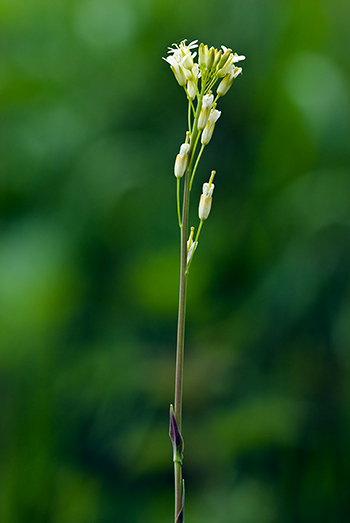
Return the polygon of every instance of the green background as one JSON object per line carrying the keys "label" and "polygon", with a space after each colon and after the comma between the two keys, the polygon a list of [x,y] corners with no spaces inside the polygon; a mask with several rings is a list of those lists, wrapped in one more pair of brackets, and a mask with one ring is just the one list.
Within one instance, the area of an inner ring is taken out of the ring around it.
{"label": "green background", "polygon": [[350,518],[350,146],[349,0],[169,0],[0,0],[0,523],[164,523],[173,519],[172,454],[168,431],[168,408],[173,399],[174,363],[178,275],[178,241],[173,164],[186,129],[187,111],[185,96],[163,59],[173,41],[197,39],[219,48],[222,44],[245,56],[244,71],[218,106],[222,113],[211,142],[204,153],[193,188],[191,224],[197,226],[197,206],[201,185],[216,170],[213,208],[203,230],[190,275],[186,347],[184,413],[186,516],[187,523],[342,523]]}

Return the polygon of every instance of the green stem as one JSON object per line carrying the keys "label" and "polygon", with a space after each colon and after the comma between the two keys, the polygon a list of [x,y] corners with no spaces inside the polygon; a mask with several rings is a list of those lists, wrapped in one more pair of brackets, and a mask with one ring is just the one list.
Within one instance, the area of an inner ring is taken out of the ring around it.
{"label": "green stem", "polygon": [[[192,103],[188,95],[187,91],[186,90],[187,97],[189,101],[188,106],[188,129],[190,133],[191,131],[191,105]],[[193,108],[193,105],[192,106]]]}
{"label": "green stem", "polygon": [[[177,346],[176,355],[175,396],[174,405],[176,421],[181,434],[182,416],[183,373],[184,359],[184,347],[185,325],[186,302],[187,280],[186,270],[187,262],[187,238],[189,206],[189,188],[190,170],[188,169],[185,175],[184,194],[183,200],[182,223],[180,238],[181,245],[180,264],[179,306],[178,311]],[[183,492],[182,479],[182,464],[175,460],[174,465],[175,506],[175,522],[182,508],[182,496]]]}
{"label": "green stem", "polygon": [[177,205],[178,223],[181,230],[182,228],[181,216],[180,205],[180,180],[181,179],[177,178]]}
{"label": "green stem", "polygon": [[193,103],[192,99],[190,98],[186,88],[184,88],[188,99],[188,129],[191,134],[191,115],[193,111],[193,115],[195,118],[196,112]]}
{"label": "green stem", "polygon": [[[191,176],[195,147],[198,141],[199,134],[198,127],[198,121],[203,95],[201,94],[199,98],[191,135],[189,154],[189,164],[185,174],[182,213],[182,226],[180,229],[180,272],[179,295],[178,321],[177,332],[176,364],[175,379],[175,390],[174,409],[176,421],[180,432],[182,427],[182,407],[183,385],[184,349],[185,325],[186,301],[187,285],[187,276],[186,272],[187,266],[187,241],[189,214],[190,192],[189,188]],[[182,464],[176,461],[174,464],[175,506],[175,522],[182,508],[183,485],[182,474]]]}
{"label": "green stem", "polygon": [[189,185],[191,177],[194,149],[197,143],[199,134],[198,129],[198,121],[202,99],[202,94],[199,99],[191,137],[190,144],[190,148],[188,153],[189,157],[189,164],[185,176],[182,213],[182,223],[180,239],[180,273],[179,296],[178,323],[177,340],[176,363],[175,392],[175,397],[174,406],[176,420],[181,433],[182,413],[182,386],[183,364],[184,335],[185,325],[186,292],[187,280],[186,276],[187,256],[187,245],[188,223],[189,208],[190,196]]}
{"label": "green stem", "polygon": [[175,415],[179,430],[181,433],[182,413],[182,399],[183,377],[184,341],[185,325],[186,296],[187,284],[186,270],[187,260],[187,238],[189,202],[189,182],[190,174],[188,169],[185,175],[182,218],[182,226],[180,236],[180,274],[179,297],[178,319],[177,340],[176,363],[175,388],[175,396],[174,405]]}

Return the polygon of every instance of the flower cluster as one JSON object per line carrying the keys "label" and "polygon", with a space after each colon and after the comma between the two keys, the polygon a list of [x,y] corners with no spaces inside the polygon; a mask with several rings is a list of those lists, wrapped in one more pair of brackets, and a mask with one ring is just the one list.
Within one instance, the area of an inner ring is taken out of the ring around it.
{"label": "flower cluster", "polygon": [[235,78],[242,73],[242,68],[235,65],[238,62],[245,59],[245,56],[233,53],[231,49],[221,46],[220,51],[213,47],[209,48],[201,42],[198,48],[198,64],[194,60],[197,56],[196,52],[191,53],[198,45],[196,40],[187,45],[185,39],[180,43],[168,48],[168,52],[169,56],[163,59],[168,62],[180,86],[185,88],[189,99],[193,100],[195,97],[200,95],[198,87],[198,81],[201,77],[203,94],[208,93],[217,81],[222,78],[221,82],[217,88],[217,95],[222,96],[227,93]]}
{"label": "flower cluster", "polygon": [[[220,50],[201,43],[198,47],[198,40],[193,41],[188,44],[185,40],[168,48],[168,56],[164,59],[170,66],[179,85],[184,88],[189,103],[188,118],[188,128],[185,142],[181,145],[175,161],[174,172],[178,184],[177,197],[179,225],[182,229],[182,222],[180,209],[179,186],[180,180],[187,172],[189,179],[184,190],[190,191],[195,173],[204,148],[211,140],[217,120],[221,117],[221,112],[216,108],[218,99],[226,94],[231,87],[234,81],[242,72],[242,68],[236,65],[239,61],[245,60],[245,56],[234,53],[228,48],[222,45]],[[198,236],[203,222],[208,216],[210,211],[214,186],[212,180],[214,175],[212,174],[210,182],[203,185],[203,193],[201,197],[199,208],[200,225],[195,240],[193,240],[193,228],[188,243],[188,265],[190,263],[198,243]],[[201,148],[195,161],[196,149],[200,138]],[[216,89],[216,96],[212,93]],[[189,201],[189,195],[185,201]]]}

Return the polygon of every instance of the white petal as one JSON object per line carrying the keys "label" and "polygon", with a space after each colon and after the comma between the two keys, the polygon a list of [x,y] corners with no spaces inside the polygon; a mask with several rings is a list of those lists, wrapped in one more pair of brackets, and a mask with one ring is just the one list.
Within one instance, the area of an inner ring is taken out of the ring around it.
{"label": "white petal", "polygon": [[187,45],[188,49],[197,48],[198,46],[197,42],[199,41],[197,40],[192,41],[188,46]]}
{"label": "white petal", "polygon": [[246,58],[244,55],[240,55],[234,54],[233,57],[232,63],[233,61],[233,63],[243,60],[247,59]]}

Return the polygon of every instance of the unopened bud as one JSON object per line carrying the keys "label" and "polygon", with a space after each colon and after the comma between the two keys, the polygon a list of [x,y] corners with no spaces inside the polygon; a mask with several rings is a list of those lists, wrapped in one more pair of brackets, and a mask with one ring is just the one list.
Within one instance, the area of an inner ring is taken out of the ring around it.
{"label": "unopened bud", "polygon": [[216,67],[218,64],[220,60],[222,55],[222,51],[220,49],[219,51],[215,49],[215,55],[214,59],[213,68],[217,68]]}
{"label": "unopened bud", "polygon": [[212,201],[212,196],[215,185],[211,182],[215,175],[215,171],[212,171],[212,174],[209,183],[203,183],[202,194],[200,198],[198,213],[200,220],[206,220],[208,217],[211,209]]}
{"label": "unopened bud", "polygon": [[198,49],[198,58],[199,66],[205,68],[207,65],[207,58],[209,53],[208,46],[201,43]]}
{"label": "unopened bud", "polygon": [[222,69],[226,64],[232,54],[232,50],[230,49],[225,48],[224,54],[221,57],[221,59],[218,65],[218,70]]}
{"label": "unopened bud", "polygon": [[233,82],[238,75],[242,72],[242,68],[234,67],[236,66],[232,65],[229,72],[223,79],[218,86],[217,91],[217,95],[220,96],[224,96],[230,88],[232,86]]}
{"label": "unopened bud", "polygon": [[188,97],[192,100],[194,100],[196,93],[194,84],[192,80],[188,80],[187,85],[187,91]]}
{"label": "unopened bud", "polygon": [[204,129],[203,130],[201,137],[201,142],[203,145],[207,145],[210,141],[213,133],[216,121],[217,121],[221,114],[221,113],[222,112],[215,109],[210,112],[209,118]]}
{"label": "unopened bud", "polygon": [[211,107],[213,103],[214,99],[214,97],[212,94],[208,94],[203,96],[202,102],[202,106],[199,117],[198,122],[198,128],[199,130],[204,129],[210,115]]}
{"label": "unopened bud", "polygon": [[219,69],[218,70],[217,75],[219,78],[223,78],[224,77],[229,73],[233,63],[231,58]]}
{"label": "unopened bud", "polygon": [[174,173],[177,178],[181,178],[184,174],[188,163],[188,154],[190,146],[188,143],[183,143],[180,148],[180,151],[176,158],[174,169]]}
{"label": "unopened bud", "polygon": [[191,260],[192,257],[195,250],[196,250],[198,243],[193,241],[194,229],[194,227],[191,227],[190,235],[188,240],[187,243],[187,266]]}
{"label": "unopened bud", "polygon": [[212,68],[214,63],[215,57],[215,48],[213,47],[212,46],[209,50],[207,61],[206,65],[207,65],[208,70]]}

